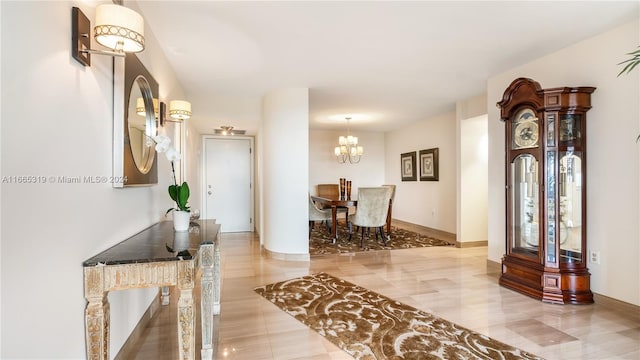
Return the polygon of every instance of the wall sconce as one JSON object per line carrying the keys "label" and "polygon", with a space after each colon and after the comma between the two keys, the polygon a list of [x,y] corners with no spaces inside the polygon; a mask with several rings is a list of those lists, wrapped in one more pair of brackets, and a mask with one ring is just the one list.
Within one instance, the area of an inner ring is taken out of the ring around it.
{"label": "wall sconce", "polygon": [[[185,120],[190,118],[192,114],[191,110],[191,106],[190,102],[182,100],[172,100],[169,104],[169,114],[172,119],[176,119],[175,121],[180,121]],[[175,120],[168,120],[173,121]]]}
{"label": "wall sconce", "polygon": [[180,123],[185,120],[190,118],[192,114],[190,102],[182,100],[173,100],[169,102],[169,118],[166,117],[167,112],[166,108],[166,104],[163,102],[160,103],[160,123],[162,126],[166,122],[176,122]]}
{"label": "wall sconce", "polygon": [[114,4],[103,4],[96,7],[96,24],[94,28],[94,37],[98,43],[112,50],[111,51],[97,50],[91,49],[90,29],[91,23],[84,13],[77,7],[72,7],[72,57],[85,66],[90,66],[90,54],[124,57],[126,52],[139,52],[144,50],[144,21],[141,15],[134,11],[123,6]]}
{"label": "wall sconce", "polygon": [[[136,99],[136,111],[137,115],[144,116],[146,115],[144,100],[142,97]],[[159,106],[158,99],[154,98],[152,99],[154,110],[154,114],[156,119],[158,119],[159,111]]]}

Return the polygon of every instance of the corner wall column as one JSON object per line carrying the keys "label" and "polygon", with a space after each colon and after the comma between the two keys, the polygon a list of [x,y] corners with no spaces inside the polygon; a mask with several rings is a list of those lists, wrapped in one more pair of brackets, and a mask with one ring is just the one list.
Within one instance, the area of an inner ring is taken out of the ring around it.
{"label": "corner wall column", "polygon": [[262,216],[263,226],[263,244],[266,250],[284,259],[299,260],[308,260],[308,207],[309,149],[309,90],[305,88],[290,88],[272,91],[263,97],[262,150],[261,164],[263,177],[263,212]]}

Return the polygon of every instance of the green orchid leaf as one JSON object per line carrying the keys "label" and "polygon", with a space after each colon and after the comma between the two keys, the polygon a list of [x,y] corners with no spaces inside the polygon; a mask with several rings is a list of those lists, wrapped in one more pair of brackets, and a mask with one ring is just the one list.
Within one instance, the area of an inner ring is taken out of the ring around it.
{"label": "green orchid leaf", "polygon": [[166,250],[171,253],[175,252],[174,251],[170,246],[167,246],[169,245],[165,243]]}
{"label": "green orchid leaf", "polygon": [[190,191],[187,183],[183,181],[183,183],[179,188],[176,201],[178,205],[179,209],[184,211],[188,210],[187,204],[189,196],[190,196]]}
{"label": "green orchid leaf", "polygon": [[[188,185],[186,181],[179,185],[175,184],[168,187],[168,191],[171,198],[176,204],[178,210],[185,211],[189,211],[190,207],[187,205],[190,194],[190,190]],[[174,209],[169,209],[167,213],[171,211]]]}
{"label": "green orchid leaf", "polygon": [[167,216],[171,211],[175,210],[174,208],[170,208],[165,212],[165,216]]}
{"label": "green orchid leaf", "polygon": [[168,187],[168,191],[170,196],[173,201],[177,201],[178,193],[179,190],[177,185],[171,185]]}

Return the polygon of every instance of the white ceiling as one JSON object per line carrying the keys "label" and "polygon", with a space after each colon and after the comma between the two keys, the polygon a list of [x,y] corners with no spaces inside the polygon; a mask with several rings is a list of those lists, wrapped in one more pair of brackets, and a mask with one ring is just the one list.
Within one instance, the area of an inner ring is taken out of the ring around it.
{"label": "white ceiling", "polygon": [[315,129],[345,129],[345,115],[353,115],[350,129],[362,131],[385,131],[455,109],[455,101],[485,93],[487,78],[639,17],[639,1],[505,2],[423,2],[315,1],[311,2],[177,1],[137,1],[141,12],[181,82],[194,111],[192,119],[201,133],[209,133],[223,125],[232,125],[253,135],[257,131],[263,95],[272,90],[291,87],[308,87],[310,91],[310,128]]}

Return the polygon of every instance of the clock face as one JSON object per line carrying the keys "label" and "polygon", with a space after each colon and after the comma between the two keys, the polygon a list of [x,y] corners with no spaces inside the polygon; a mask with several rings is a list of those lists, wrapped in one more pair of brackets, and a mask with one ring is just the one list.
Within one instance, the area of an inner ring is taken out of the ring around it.
{"label": "clock face", "polygon": [[525,108],[517,113],[512,124],[512,149],[518,149],[537,147],[539,138],[538,119],[532,109]]}

